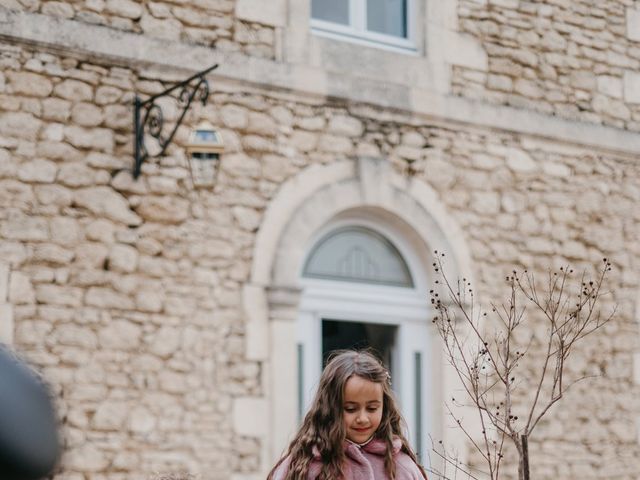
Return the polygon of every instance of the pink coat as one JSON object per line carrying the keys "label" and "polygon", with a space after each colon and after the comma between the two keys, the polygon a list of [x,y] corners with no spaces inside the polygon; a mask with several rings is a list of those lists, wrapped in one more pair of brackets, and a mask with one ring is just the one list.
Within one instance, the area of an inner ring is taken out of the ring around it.
{"label": "pink coat", "polygon": [[[345,449],[346,463],[344,471],[346,480],[389,480],[384,467],[384,457],[386,449],[385,441],[378,439],[374,439],[362,447],[350,442],[345,442]],[[407,454],[401,451],[401,441],[397,438],[393,443],[393,451],[396,464],[396,480],[424,480],[419,468]],[[315,457],[309,468],[307,480],[315,480],[323,468],[319,457]],[[273,480],[284,480],[289,467],[289,458],[286,458],[274,473]]]}

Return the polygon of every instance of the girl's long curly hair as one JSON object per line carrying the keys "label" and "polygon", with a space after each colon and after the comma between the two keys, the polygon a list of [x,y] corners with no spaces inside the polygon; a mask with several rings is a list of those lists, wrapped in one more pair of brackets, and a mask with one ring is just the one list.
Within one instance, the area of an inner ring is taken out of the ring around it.
{"label": "girl's long curly hair", "polygon": [[321,376],[319,386],[311,407],[305,417],[301,427],[284,455],[267,476],[267,480],[272,480],[276,469],[288,457],[289,465],[285,480],[307,480],[307,474],[314,455],[319,455],[323,466],[317,480],[342,480],[345,455],[343,446],[346,436],[343,420],[343,397],[345,384],[349,378],[355,375],[383,386],[383,410],[381,422],[374,436],[385,441],[387,447],[384,462],[387,475],[391,480],[395,480],[396,470],[393,455],[393,439],[398,438],[402,441],[401,451],[405,452],[417,465],[425,479],[427,478],[425,471],[418,461],[403,433],[404,421],[399,411],[391,389],[390,376],[388,372],[377,358],[367,351],[341,350],[332,354]]}

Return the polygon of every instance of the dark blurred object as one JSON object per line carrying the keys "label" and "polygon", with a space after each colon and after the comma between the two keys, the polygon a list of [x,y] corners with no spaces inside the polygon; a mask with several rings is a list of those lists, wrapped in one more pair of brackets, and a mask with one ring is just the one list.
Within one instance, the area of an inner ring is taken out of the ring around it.
{"label": "dark blurred object", "polygon": [[7,347],[0,344],[0,480],[37,480],[51,473],[59,457],[59,441],[57,431],[57,424],[53,407],[47,388],[40,378],[10,352]]}

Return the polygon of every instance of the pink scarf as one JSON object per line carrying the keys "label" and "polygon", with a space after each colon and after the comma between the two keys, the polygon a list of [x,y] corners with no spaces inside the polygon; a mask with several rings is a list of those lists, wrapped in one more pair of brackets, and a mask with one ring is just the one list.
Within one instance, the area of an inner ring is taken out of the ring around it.
{"label": "pink scarf", "polygon": [[[362,446],[347,441],[344,445],[346,458],[344,471],[346,480],[389,480],[383,464],[387,446],[382,439],[374,439]],[[401,440],[397,438],[393,442],[393,454],[396,464],[396,480],[425,480],[417,466],[406,453],[400,451],[402,444]],[[315,480],[322,470],[323,465],[317,452],[308,470],[307,480]],[[285,480],[290,459],[286,458],[275,472],[273,480]]]}

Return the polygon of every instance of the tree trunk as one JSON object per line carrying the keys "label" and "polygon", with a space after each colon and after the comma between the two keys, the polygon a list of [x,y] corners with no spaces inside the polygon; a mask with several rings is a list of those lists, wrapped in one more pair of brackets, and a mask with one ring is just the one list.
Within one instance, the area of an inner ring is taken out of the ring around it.
{"label": "tree trunk", "polygon": [[528,435],[521,435],[521,455],[519,469],[519,480],[530,480],[529,471],[529,464],[528,441]]}

